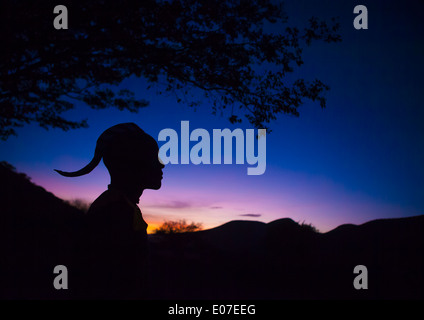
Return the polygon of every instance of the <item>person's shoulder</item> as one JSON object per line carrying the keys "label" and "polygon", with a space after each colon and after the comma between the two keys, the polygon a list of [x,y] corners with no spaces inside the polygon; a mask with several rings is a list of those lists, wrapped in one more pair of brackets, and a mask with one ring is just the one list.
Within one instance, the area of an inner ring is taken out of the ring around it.
{"label": "person's shoulder", "polygon": [[117,215],[121,216],[127,213],[132,215],[133,210],[124,198],[109,190],[107,190],[100,195],[92,204],[87,212],[87,216],[90,217],[100,215],[104,218],[111,217],[111,218]]}

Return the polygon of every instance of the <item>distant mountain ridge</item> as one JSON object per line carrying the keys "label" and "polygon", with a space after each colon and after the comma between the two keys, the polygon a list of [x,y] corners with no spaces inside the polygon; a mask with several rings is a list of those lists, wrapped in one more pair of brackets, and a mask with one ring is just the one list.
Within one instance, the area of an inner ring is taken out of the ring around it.
{"label": "distant mountain ridge", "polygon": [[[360,225],[342,225],[326,233],[319,233],[288,218],[279,219],[268,223],[241,220],[231,221],[212,229],[191,233],[167,235],[150,235],[150,296],[154,299],[395,299],[424,299],[424,215],[416,217],[374,220]],[[31,182],[25,175],[17,173],[9,164],[0,163],[0,229],[2,258],[0,278],[0,297],[4,299],[71,299],[77,297],[72,290],[59,292],[52,288],[53,266],[63,264],[72,269],[78,254],[78,241],[83,212]],[[352,271],[356,265],[365,265],[369,272],[369,290],[355,290],[352,284],[355,276]]]}

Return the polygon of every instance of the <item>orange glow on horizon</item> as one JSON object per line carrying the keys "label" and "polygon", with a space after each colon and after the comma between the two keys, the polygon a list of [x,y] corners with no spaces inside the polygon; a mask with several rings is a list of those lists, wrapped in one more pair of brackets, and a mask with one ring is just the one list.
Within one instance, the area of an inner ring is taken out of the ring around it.
{"label": "orange glow on horizon", "polygon": [[[148,223],[147,232],[149,234],[154,234],[156,229],[160,227],[164,222],[166,220],[162,220],[148,221],[146,220],[147,225]],[[217,227],[217,225],[205,224],[201,222],[202,225],[201,230],[205,230]]]}
{"label": "orange glow on horizon", "polygon": [[149,234],[154,234],[154,231],[162,224],[159,222],[149,222],[145,221],[148,223],[147,232]]}

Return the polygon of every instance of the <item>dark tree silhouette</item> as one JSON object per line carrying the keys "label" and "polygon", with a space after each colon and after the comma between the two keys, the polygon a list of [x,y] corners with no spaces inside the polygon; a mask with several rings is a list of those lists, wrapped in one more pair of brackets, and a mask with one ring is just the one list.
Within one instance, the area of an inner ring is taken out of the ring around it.
{"label": "dark tree silhouette", "polygon": [[184,220],[174,221],[165,221],[159,228],[155,229],[155,233],[158,234],[172,234],[176,233],[193,232],[202,230],[202,225],[201,223],[197,223],[191,222],[193,223],[189,224],[183,219]]}
{"label": "dark tree silhouette", "polygon": [[[308,81],[302,78],[286,84],[285,76],[302,64],[302,48],[316,40],[331,42],[340,41],[337,22],[333,19],[328,23],[312,17],[303,29],[286,25],[288,19],[282,6],[268,0],[200,1],[195,0],[91,1],[61,1],[60,4],[67,6],[69,14],[69,29],[57,31],[53,26],[53,8],[59,3],[55,1],[5,0],[0,5],[0,17],[2,45],[0,64],[0,137],[6,139],[15,132],[15,128],[34,121],[44,128],[57,127],[65,130],[87,126],[87,120],[73,121],[65,118],[62,113],[73,108],[75,102],[81,101],[94,109],[113,107],[134,112],[149,104],[146,100],[136,99],[134,93],[118,86],[125,79],[134,76],[146,79],[149,84],[158,85],[158,92],[176,93],[177,101],[194,106],[205,100],[210,102],[213,113],[228,108],[230,113],[229,119],[232,123],[241,121],[237,109],[256,127],[264,127],[281,112],[298,116],[298,107],[307,99],[318,101],[321,107],[325,107],[324,93],[329,87],[319,80]],[[271,24],[279,24],[281,33],[272,32]]]}

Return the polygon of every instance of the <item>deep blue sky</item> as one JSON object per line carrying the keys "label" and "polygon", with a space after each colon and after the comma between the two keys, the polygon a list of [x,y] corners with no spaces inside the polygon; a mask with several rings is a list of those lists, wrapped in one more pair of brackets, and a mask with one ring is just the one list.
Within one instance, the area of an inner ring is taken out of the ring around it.
{"label": "deep blue sky", "polygon": [[[274,131],[267,136],[267,169],[264,175],[255,177],[246,175],[246,165],[167,165],[162,190],[145,192],[140,205],[146,219],[152,226],[166,219],[186,219],[205,223],[205,228],[236,219],[253,219],[267,222],[281,217],[290,217],[297,221],[311,222],[324,232],[342,223],[361,223],[372,219],[407,216],[424,213],[424,116],[422,97],[424,66],[424,28],[422,20],[424,4],[417,1],[308,1],[285,1],[290,24],[301,24],[310,17],[340,17],[342,42],[335,44],[315,43],[304,51],[305,64],[292,75],[312,80],[316,77],[332,87],[327,96],[327,108],[322,111],[316,103],[307,103],[300,108],[300,118],[282,115],[269,125]],[[0,143],[0,157],[32,177],[33,181],[63,198],[83,198],[91,202],[109,183],[106,169],[101,165],[89,175],[81,178],[67,179],[54,173],[52,169],[77,170],[88,162],[94,151],[95,141],[102,131],[119,122],[135,122],[156,139],[161,129],[172,128],[179,132],[180,121],[189,120],[191,129],[204,128],[211,132],[213,128],[235,128],[240,126],[230,124],[225,117],[213,116],[207,103],[195,110],[175,102],[174,96],[158,96],[154,90],[147,90],[144,80],[130,79],[121,84],[150,101],[150,106],[135,114],[113,110],[94,111],[80,104],[68,116],[74,119],[88,118],[90,128],[64,132],[58,129],[46,131],[33,124],[17,130],[18,136]],[[366,5],[369,13],[369,30],[355,30],[353,26],[353,8],[358,4]],[[247,122],[240,128],[250,128]]]}

